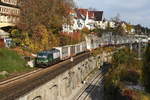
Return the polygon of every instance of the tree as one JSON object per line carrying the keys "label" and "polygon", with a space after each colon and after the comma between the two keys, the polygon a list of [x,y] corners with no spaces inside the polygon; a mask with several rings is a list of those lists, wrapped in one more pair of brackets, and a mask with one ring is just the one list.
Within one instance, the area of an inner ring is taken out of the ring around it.
{"label": "tree", "polygon": [[93,30],[91,31],[95,32],[98,37],[101,37],[102,35],[105,31],[104,29],[98,28],[97,27]]}
{"label": "tree", "polygon": [[110,22],[107,23],[106,32],[112,32],[113,30],[113,28],[111,28],[110,23]]}
{"label": "tree", "polygon": [[62,29],[62,25],[65,23],[69,23],[70,21],[69,11],[71,10],[74,5],[74,4],[73,0],[22,0],[20,6],[21,11],[20,18],[20,22],[17,24],[18,28],[22,30],[22,34],[20,34],[23,39],[23,45],[26,46],[34,52],[37,52],[42,50],[46,50],[59,45],[59,38],[57,38],[58,34]]}
{"label": "tree", "polygon": [[52,32],[57,33],[61,30],[62,24],[66,22],[64,21],[69,21],[70,18],[68,12],[72,7],[73,3],[72,5],[73,2],[71,2],[72,0],[69,1],[65,0],[22,0],[21,3],[20,7],[21,11],[20,18],[20,22],[18,23],[18,27],[24,31],[27,31],[32,33],[34,28],[38,25],[41,24],[45,26],[46,26],[47,29],[51,29]]}
{"label": "tree", "polygon": [[139,34],[141,33],[141,28],[143,27],[139,24],[134,26],[135,30],[136,33]]}
{"label": "tree", "polygon": [[23,39],[22,41],[23,43],[22,42],[23,46],[29,46],[31,43],[31,41],[28,33],[27,32],[24,32],[22,33]]}
{"label": "tree", "polygon": [[10,34],[12,38],[14,43],[15,43],[16,46],[20,46],[21,45],[22,37],[20,33],[21,33],[18,29],[14,29],[10,32],[12,33]]}
{"label": "tree", "polygon": [[59,35],[59,40],[64,42],[60,42],[60,44],[58,45],[63,46],[67,44],[71,41],[71,38],[68,36],[63,35]]}
{"label": "tree", "polygon": [[86,34],[86,35],[90,34],[90,30],[86,27],[84,27],[81,31],[82,34]]}
{"label": "tree", "polygon": [[126,24],[126,28],[127,32],[131,32],[132,26],[130,24]]}
{"label": "tree", "polygon": [[142,67],[143,75],[142,73],[143,77],[143,83],[145,87],[146,91],[148,91],[150,94],[150,44],[149,44],[145,53],[144,58],[143,69]]}
{"label": "tree", "polygon": [[52,33],[49,29],[49,32],[44,25],[38,24],[40,25],[35,26],[35,28],[33,32],[32,36],[29,37],[29,34],[25,33],[24,34],[23,33],[24,37],[23,41],[25,46],[29,46],[27,47],[34,52],[37,52],[43,50],[48,50],[55,46],[58,46],[59,44],[59,39],[53,34]]}
{"label": "tree", "polygon": [[130,65],[134,62],[135,53],[134,55],[133,51],[132,53],[129,48],[126,48],[122,49],[117,52],[113,54],[113,63],[117,66],[121,64],[125,64],[129,66]]}
{"label": "tree", "polygon": [[118,24],[113,30],[113,35],[123,35],[125,32],[121,24]]}

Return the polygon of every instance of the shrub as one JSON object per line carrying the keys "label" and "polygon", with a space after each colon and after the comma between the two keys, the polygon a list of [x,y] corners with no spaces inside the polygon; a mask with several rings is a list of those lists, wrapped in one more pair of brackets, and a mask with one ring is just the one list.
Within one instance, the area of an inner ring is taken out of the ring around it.
{"label": "shrub", "polygon": [[142,69],[142,72],[143,84],[145,87],[146,91],[150,93],[150,44],[149,44],[144,55],[144,61]]}
{"label": "shrub", "polygon": [[115,84],[111,84],[107,87],[104,87],[105,99],[106,100],[122,100],[121,97],[122,99],[121,93],[121,89],[117,86],[113,85]]}
{"label": "shrub", "polygon": [[140,100],[141,97],[140,96],[136,91],[129,89],[125,89],[122,91],[122,95],[123,95],[125,99],[123,100]]}
{"label": "shrub", "polygon": [[120,77],[121,81],[124,81],[131,82],[136,85],[137,83],[138,85],[138,81],[140,77],[139,73],[133,70],[128,70],[130,71],[124,71],[126,72],[122,73]]}

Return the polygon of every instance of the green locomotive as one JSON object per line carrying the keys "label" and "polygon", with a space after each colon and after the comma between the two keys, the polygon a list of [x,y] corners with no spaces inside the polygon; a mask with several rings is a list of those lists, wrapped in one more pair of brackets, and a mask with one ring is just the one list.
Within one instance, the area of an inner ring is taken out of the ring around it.
{"label": "green locomotive", "polygon": [[39,52],[37,55],[36,59],[35,60],[35,66],[40,67],[38,66],[42,67],[46,67],[54,64],[60,61],[60,51],[56,49],[51,49],[51,50]]}

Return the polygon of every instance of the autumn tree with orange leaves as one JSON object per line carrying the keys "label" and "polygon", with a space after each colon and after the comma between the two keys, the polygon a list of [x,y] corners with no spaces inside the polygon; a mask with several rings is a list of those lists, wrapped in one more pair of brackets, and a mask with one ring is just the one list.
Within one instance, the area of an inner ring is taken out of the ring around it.
{"label": "autumn tree with orange leaves", "polygon": [[54,34],[56,31],[56,33],[60,31],[63,23],[66,23],[66,21],[69,21],[69,16],[68,12],[71,8],[73,4],[74,3],[70,2],[71,0],[69,2],[65,0],[22,0],[21,5],[20,3],[21,10],[20,19],[20,23],[18,23],[18,27],[25,31],[29,31],[32,32],[35,27],[40,24],[44,25],[48,29],[49,29],[53,30]]}
{"label": "autumn tree with orange leaves", "polygon": [[22,44],[26,45],[27,43],[27,45],[31,50],[35,52],[52,48],[54,46],[58,46],[59,44],[59,38],[56,37],[56,34],[60,33],[62,29],[62,24],[66,23],[70,23],[70,20],[69,11],[74,5],[73,0],[22,0],[20,3],[20,7],[21,11],[20,16],[20,22],[17,24],[18,28],[22,30],[22,33],[27,33],[24,35],[30,39],[28,39],[24,38],[25,43]]}

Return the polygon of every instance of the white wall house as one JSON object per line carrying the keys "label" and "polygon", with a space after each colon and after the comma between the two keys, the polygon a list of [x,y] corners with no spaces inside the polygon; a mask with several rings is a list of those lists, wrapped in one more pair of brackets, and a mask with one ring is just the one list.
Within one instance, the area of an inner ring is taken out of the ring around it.
{"label": "white wall house", "polygon": [[[63,32],[69,33],[79,30],[81,30],[86,27],[87,28],[90,30],[94,29],[95,27],[96,19],[95,17],[96,15],[94,11],[88,11],[88,9],[72,9],[74,10],[70,11],[70,15],[72,19],[72,21],[70,25],[66,24],[65,24],[61,27],[63,27]],[[98,13],[100,17],[103,15],[100,16],[100,14],[104,13],[99,11],[99,13]],[[96,14],[98,12],[97,10]]]}
{"label": "white wall house", "polygon": [[111,28],[115,28],[116,27],[115,22],[111,21],[109,21],[109,24]]}
{"label": "white wall house", "polygon": [[115,26],[115,22],[111,21],[97,21],[95,24],[97,25],[95,26],[101,29],[106,29],[108,27],[113,28],[117,27]]}

